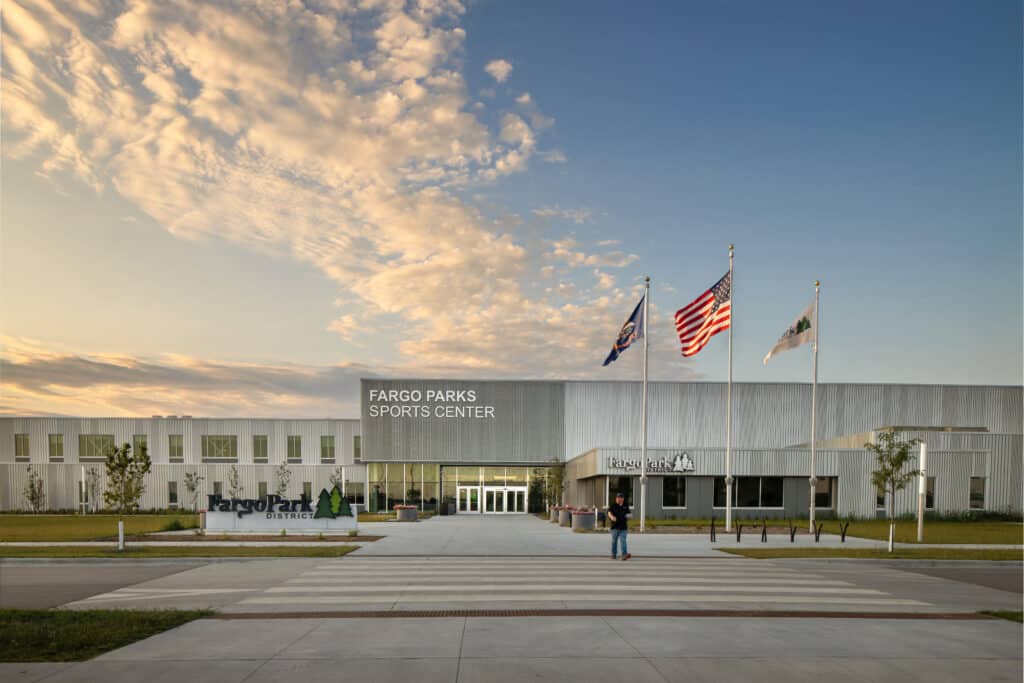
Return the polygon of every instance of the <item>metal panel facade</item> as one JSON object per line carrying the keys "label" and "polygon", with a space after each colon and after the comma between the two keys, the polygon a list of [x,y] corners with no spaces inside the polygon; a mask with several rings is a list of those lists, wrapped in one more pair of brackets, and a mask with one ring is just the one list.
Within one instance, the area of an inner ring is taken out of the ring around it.
{"label": "metal panel facade", "polygon": [[550,382],[415,380],[361,380],[361,402],[364,461],[467,463],[541,464],[563,458],[564,430],[564,382]]}
{"label": "metal panel facade", "polygon": [[[818,440],[871,431],[886,426],[928,426],[985,427],[994,433],[1020,433],[1022,428],[1024,392],[1021,387],[842,384],[818,384]],[[641,383],[637,382],[565,382],[565,457],[570,458],[594,447],[640,446]],[[658,382],[649,384],[649,446],[654,448],[705,447],[725,446],[726,428],[726,383],[666,383]],[[810,384],[733,383],[733,447],[738,448],[779,448],[810,443]]]}

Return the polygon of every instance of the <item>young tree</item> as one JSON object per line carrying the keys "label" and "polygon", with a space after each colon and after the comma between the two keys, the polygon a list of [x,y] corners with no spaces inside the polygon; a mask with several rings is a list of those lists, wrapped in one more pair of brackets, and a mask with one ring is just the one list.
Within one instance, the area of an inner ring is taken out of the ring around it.
{"label": "young tree", "polygon": [[342,488],[344,480],[344,466],[338,466],[333,471],[329,477],[329,480],[332,485],[340,489]]}
{"label": "young tree", "polygon": [[85,483],[85,493],[89,507],[92,511],[96,512],[99,495],[100,487],[100,473],[98,469],[94,467],[90,467],[86,472]]}
{"label": "young tree", "polygon": [[560,464],[555,464],[547,468],[547,483],[546,481],[547,497],[550,505],[558,505],[562,503],[562,499],[564,488],[564,465]]}
{"label": "young tree", "polygon": [[120,515],[138,509],[140,499],[145,490],[144,477],[150,472],[152,464],[145,447],[140,447],[137,453],[133,454],[131,445],[126,443],[120,448],[114,448],[106,454],[107,488],[104,494],[104,499],[107,505],[117,510]]}
{"label": "young tree", "polygon": [[888,498],[888,516],[890,523],[888,549],[891,553],[894,548],[895,514],[895,500],[897,491],[903,490],[919,473],[917,469],[906,469],[915,458],[911,450],[920,443],[919,439],[902,440],[898,438],[894,429],[888,429],[878,433],[876,443],[866,443],[864,448],[876,454],[876,468],[872,473],[871,483],[879,490],[885,491]]}
{"label": "young tree", "polygon": [[45,493],[45,485],[41,476],[30,464],[27,468],[28,478],[23,494],[33,512],[37,513],[45,507],[46,496]]}
{"label": "young tree", "polygon": [[240,481],[239,474],[236,466],[232,464],[228,478],[228,492],[231,499],[240,499],[244,492],[244,487]]}
{"label": "young tree", "polygon": [[198,501],[198,493],[200,485],[204,478],[196,472],[189,472],[184,475],[184,485],[189,495],[192,508],[196,512],[198,509],[197,505]]}
{"label": "young tree", "polygon": [[288,468],[286,463],[283,463],[275,470],[276,486],[275,492],[278,497],[282,498],[286,498],[291,476],[291,472]]}

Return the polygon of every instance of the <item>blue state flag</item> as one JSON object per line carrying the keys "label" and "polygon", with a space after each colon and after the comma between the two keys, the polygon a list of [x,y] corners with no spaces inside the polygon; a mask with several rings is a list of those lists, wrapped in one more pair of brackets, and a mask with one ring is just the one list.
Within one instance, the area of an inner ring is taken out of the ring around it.
{"label": "blue state flag", "polygon": [[638,339],[642,337],[644,332],[644,298],[643,296],[631,315],[623,326],[608,356],[602,365],[605,366],[618,359],[619,355],[630,346]]}

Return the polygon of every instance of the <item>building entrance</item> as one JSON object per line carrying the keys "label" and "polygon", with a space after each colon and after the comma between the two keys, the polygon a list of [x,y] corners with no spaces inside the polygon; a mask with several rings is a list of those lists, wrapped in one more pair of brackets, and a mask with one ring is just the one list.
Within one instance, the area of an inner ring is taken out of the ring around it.
{"label": "building entrance", "polygon": [[527,487],[490,487],[484,486],[484,508],[483,512],[493,514],[516,513],[526,513]]}
{"label": "building entrance", "polygon": [[458,496],[457,513],[480,513],[480,487],[476,486],[458,486]]}

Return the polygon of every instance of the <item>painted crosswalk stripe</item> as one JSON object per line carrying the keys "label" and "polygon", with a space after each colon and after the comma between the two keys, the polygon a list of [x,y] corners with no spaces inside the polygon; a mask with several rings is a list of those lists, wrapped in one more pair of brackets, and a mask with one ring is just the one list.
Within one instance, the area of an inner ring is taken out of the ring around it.
{"label": "painted crosswalk stripe", "polygon": [[[399,600],[389,600],[382,597],[348,596],[338,602],[342,604],[393,603],[481,603],[565,601],[578,602],[637,602],[684,603],[736,603],[747,604],[754,603],[777,604],[782,603],[839,604],[850,605],[850,597],[842,597],[759,595],[703,595],[695,600],[672,600],[663,595],[648,595],[628,593],[610,594],[597,594],[582,591],[578,593],[565,593],[549,595],[516,595],[504,596],[451,594],[440,596],[404,596]],[[284,597],[257,597],[244,599],[238,604],[249,605],[332,605],[332,601],[323,597],[305,596],[288,596]],[[856,605],[927,606],[928,603],[912,600],[899,599],[857,598]]]}

